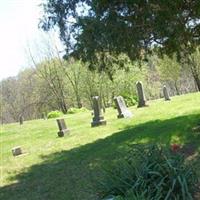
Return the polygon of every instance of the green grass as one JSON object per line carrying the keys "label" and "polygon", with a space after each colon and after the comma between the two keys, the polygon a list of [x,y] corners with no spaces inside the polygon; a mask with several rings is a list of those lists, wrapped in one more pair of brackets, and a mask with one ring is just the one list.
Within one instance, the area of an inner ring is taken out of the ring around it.
{"label": "green grass", "polygon": [[[166,102],[162,99],[149,102],[149,107],[141,108],[131,107],[130,109],[135,116],[131,119],[117,119],[117,111],[113,109],[107,109],[105,115],[107,122],[107,126],[92,128],[90,124],[92,117],[90,112],[79,113],[71,115],[64,116],[67,124],[70,129],[70,135],[63,138],[58,138],[57,133],[58,129],[55,119],[27,121],[21,126],[17,123],[13,124],[3,125],[1,129],[0,141],[1,149],[1,164],[0,162],[1,176],[0,199],[13,200],[94,200],[98,198],[96,187],[101,176],[101,170],[109,163],[114,162],[126,153],[128,144],[137,143],[142,143],[157,142],[168,145],[173,142],[177,142],[181,144],[191,143],[195,145],[197,149],[200,147],[200,136],[192,132],[191,128],[200,123],[200,92],[181,96],[173,97],[171,102]],[[17,157],[13,157],[10,150],[15,146],[21,146],[27,154]]]}

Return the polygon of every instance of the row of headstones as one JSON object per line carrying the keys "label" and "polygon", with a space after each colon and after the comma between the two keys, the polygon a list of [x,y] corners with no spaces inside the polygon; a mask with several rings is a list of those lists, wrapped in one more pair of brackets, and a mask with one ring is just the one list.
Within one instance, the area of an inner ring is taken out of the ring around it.
{"label": "row of headstones", "polygon": [[[93,104],[94,116],[92,120],[91,126],[93,127],[102,125],[106,125],[106,121],[103,116],[100,100],[98,96],[94,96],[96,97],[93,97]],[[119,96],[117,97],[115,97],[114,100],[118,113],[117,117],[120,118],[131,118],[132,116],[132,114],[128,109],[123,98],[124,97]],[[138,81],[136,84],[138,96],[138,107],[142,107],[147,106],[143,87],[142,82]],[[65,134],[69,133],[69,129],[67,127],[64,119],[57,119],[58,129],[59,127],[58,135],[59,137],[63,137]],[[14,156],[17,156],[22,154],[22,150],[21,147],[16,147],[12,149],[12,152]],[[167,90],[166,86],[163,87],[163,92],[165,100],[170,100],[169,94]],[[24,120],[22,115],[20,115],[19,119],[20,125],[22,125]]]}
{"label": "row of headstones", "polygon": [[[106,121],[103,116],[100,100],[98,96],[94,96],[96,97],[93,97],[93,104],[94,116],[92,120],[91,126],[93,127],[102,125],[106,125]],[[115,97],[114,100],[116,107],[118,111],[118,118],[131,118],[132,116],[132,114],[128,109],[124,101],[123,97],[119,96],[117,97]],[[147,106],[143,87],[142,82],[138,81],[136,84],[138,95],[138,107],[142,107]],[[58,135],[59,137],[63,137],[65,134],[69,133],[69,130],[66,125],[64,119],[57,119],[58,129],[59,127]],[[15,156],[21,155],[22,154],[22,150],[21,147],[14,147],[12,150],[12,154]],[[165,100],[170,100],[169,94],[167,90],[166,86],[163,87],[163,92]],[[24,120],[22,115],[20,115],[19,119],[20,125],[22,125]]]}
{"label": "row of headstones", "polygon": [[[101,105],[99,96],[94,96],[93,99],[93,114],[94,116],[91,123],[91,127],[94,127],[102,125],[106,125],[107,122],[106,121],[104,118],[101,107],[100,105]],[[128,110],[124,101],[123,97],[119,96],[114,98],[115,104],[117,108],[118,112],[118,118],[128,118],[132,117],[132,113]],[[57,119],[58,129],[59,127],[58,135],[59,137],[63,137],[66,133],[69,133],[69,129],[68,129],[64,120],[65,119]]]}
{"label": "row of headstones", "polygon": [[[146,98],[144,92],[143,85],[141,81],[140,81],[136,83],[136,85],[138,96],[138,107],[142,107],[147,106],[146,103]],[[163,88],[163,91],[164,99],[167,101],[171,100],[166,86],[164,84]]]}
{"label": "row of headstones", "polygon": [[[101,106],[100,100],[98,96],[94,96],[96,97],[93,97],[93,109],[94,115],[93,119],[91,123],[91,127],[94,127],[102,125],[106,125],[106,121],[103,116]],[[114,100],[116,107],[118,111],[118,118],[131,118],[132,116],[132,114],[128,109],[122,96],[117,96],[119,97],[115,97]],[[143,107],[147,106],[146,100],[143,88],[142,82],[137,82],[136,84],[138,95],[138,107]],[[58,136],[61,137],[62,137],[67,133],[69,133],[69,130],[66,125],[64,119],[57,119],[57,123],[59,128]],[[166,100],[170,100],[170,99],[166,86],[163,87],[163,92],[165,99]]]}
{"label": "row of headstones", "polygon": [[[93,119],[91,123],[91,126],[94,127],[102,125],[106,125],[106,121],[103,116],[99,97],[98,96],[94,96],[96,97],[93,97],[93,105],[94,115]],[[131,118],[132,116],[132,114],[128,109],[122,96],[117,96],[119,97],[115,97],[114,100],[116,107],[118,111],[118,118]],[[142,82],[137,82],[136,84],[138,95],[138,107],[143,107],[147,106],[146,100],[143,87]],[[59,137],[63,137],[65,134],[69,133],[69,129],[68,129],[64,120],[65,119],[57,119],[58,129],[59,127],[58,135]],[[16,147],[12,149],[12,152],[15,157],[16,156],[22,154],[22,152],[21,147]],[[163,92],[165,100],[170,100],[170,97],[167,90],[166,86],[163,87]],[[20,125],[24,124],[23,123],[23,116],[21,115],[19,119]]]}
{"label": "row of headstones", "polygon": [[[138,107],[142,107],[147,106],[146,102],[146,98],[144,92],[143,86],[141,81],[138,81],[136,84],[137,91],[138,95]],[[122,97],[118,96],[120,97],[116,97],[114,100],[119,113],[119,117],[123,115],[121,112],[121,110],[126,110],[125,114],[124,114],[125,116],[130,114],[127,110],[126,106]],[[166,101],[167,101],[171,100],[167,89],[165,85],[163,87],[163,94]],[[95,109],[97,109],[98,108],[97,101],[98,100],[93,100],[94,108]],[[22,125],[24,120],[22,115],[20,115],[19,120],[20,125]],[[43,118],[46,119],[47,119],[45,114],[43,114]],[[94,124],[95,126],[95,121]],[[120,106],[121,104],[121,108]]]}

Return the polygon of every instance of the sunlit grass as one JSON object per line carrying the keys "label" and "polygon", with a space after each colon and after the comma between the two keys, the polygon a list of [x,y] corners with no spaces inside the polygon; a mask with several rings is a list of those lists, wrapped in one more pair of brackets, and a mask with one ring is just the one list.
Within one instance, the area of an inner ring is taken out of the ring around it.
{"label": "sunlit grass", "polygon": [[[197,125],[200,120],[200,92],[186,95],[173,97],[171,101],[166,102],[162,99],[151,101],[149,103],[149,107],[142,108],[132,107],[130,109],[133,113],[133,118],[129,119],[117,119],[117,111],[111,108],[107,109],[104,115],[107,122],[106,126],[91,128],[91,123],[92,117],[90,112],[71,114],[64,116],[66,123],[70,130],[70,134],[62,138],[57,137],[58,128],[55,119],[26,121],[21,126],[17,123],[5,125],[2,126],[0,138],[1,152],[1,159],[0,168],[2,173],[1,180],[2,191],[0,190],[3,199],[56,199],[83,199],[87,200],[96,198],[93,182],[93,177],[99,174],[99,170],[104,162],[110,161],[114,159],[118,156],[118,152],[125,153],[127,144],[136,143],[158,142],[163,144],[176,143],[184,144],[187,143],[194,143],[200,147],[199,136],[192,133],[192,127]],[[16,158],[12,156],[11,149],[16,146],[21,146],[25,154]],[[15,188],[11,193],[9,191],[16,182]],[[32,186],[28,187],[29,182]],[[92,189],[89,192],[88,188]]]}

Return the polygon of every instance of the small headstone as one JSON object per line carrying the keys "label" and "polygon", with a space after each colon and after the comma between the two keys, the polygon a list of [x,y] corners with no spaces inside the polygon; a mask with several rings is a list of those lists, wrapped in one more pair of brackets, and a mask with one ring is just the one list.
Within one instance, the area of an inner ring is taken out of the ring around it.
{"label": "small headstone", "polygon": [[47,120],[47,116],[45,112],[42,113],[42,118],[45,120]]}
{"label": "small headstone", "polygon": [[69,133],[69,130],[66,125],[64,119],[57,119],[58,129],[59,127],[58,135],[59,137],[63,137],[66,133]]}
{"label": "small headstone", "polygon": [[138,109],[139,107],[143,107],[147,106],[146,102],[146,98],[144,93],[143,86],[141,81],[138,81],[136,84],[137,91],[138,95]]}
{"label": "small headstone", "polygon": [[163,92],[165,100],[168,101],[172,99],[170,97],[168,91],[165,85],[163,87]]}
{"label": "small headstone", "polygon": [[92,127],[103,125],[106,125],[106,120],[104,120],[104,119],[101,108],[100,103],[99,96],[94,96],[93,99],[93,105],[94,115],[93,120],[91,124]]}
{"label": "small headstone", "polygon": [[22,125],[24,120],[22,115],[19,116],[19,121],[20,125]]}
{"label": "small headstone", "polygon": [[13,156],[17,156],[22,154],[22,151],[20,146],[16,147],[15,146],[12,150],[12,152]]}
{"label": "small headstone", "polygon": [[126,105],[122,96],[117,96],[119,97],[115,97],[114,100],[116,106],[118,111],[118,116],[116,117],[121,118],[131,118],[132,116],[132,114],[128,109]]}

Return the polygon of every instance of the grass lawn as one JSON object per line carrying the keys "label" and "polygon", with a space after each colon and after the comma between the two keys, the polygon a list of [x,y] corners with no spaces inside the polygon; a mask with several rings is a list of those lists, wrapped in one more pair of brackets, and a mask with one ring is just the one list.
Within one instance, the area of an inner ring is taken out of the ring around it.
{"label": "grass lawn", "polygon": [[[21,126],[17,123],[5,125],[2,126],[0,135],[1,157],[0,167],[1,171],[0,192],[0,199],[5,200],[93,200],[98,199],[96,187],[103,168],[107,165],[125,154],[128,148],[128,144],[157,142],[168,145],[174,142],[181,144],[193,143],[197,151],[200,146],[200,135],[192,132],[192,128],[200,123],[200,92],[191,94],[173,97],[171,102],[166,102],[162,99],[149,102],[149,107],[141,108],[131,107],[134,117],[130,119],[117,119],[117,111],[111,108],[106,110],[105,117],[108,125],[100,127],[92,128],[90,124],[92,117],[90,112],[67,115],[65,117],[66,122],[70,129],[70,135],[62,138],[57,138],[57,129],[56,119],[27,121]],[[21,146],[26,154],[16,157],[12,157],[11,150],[14,146]]]}

